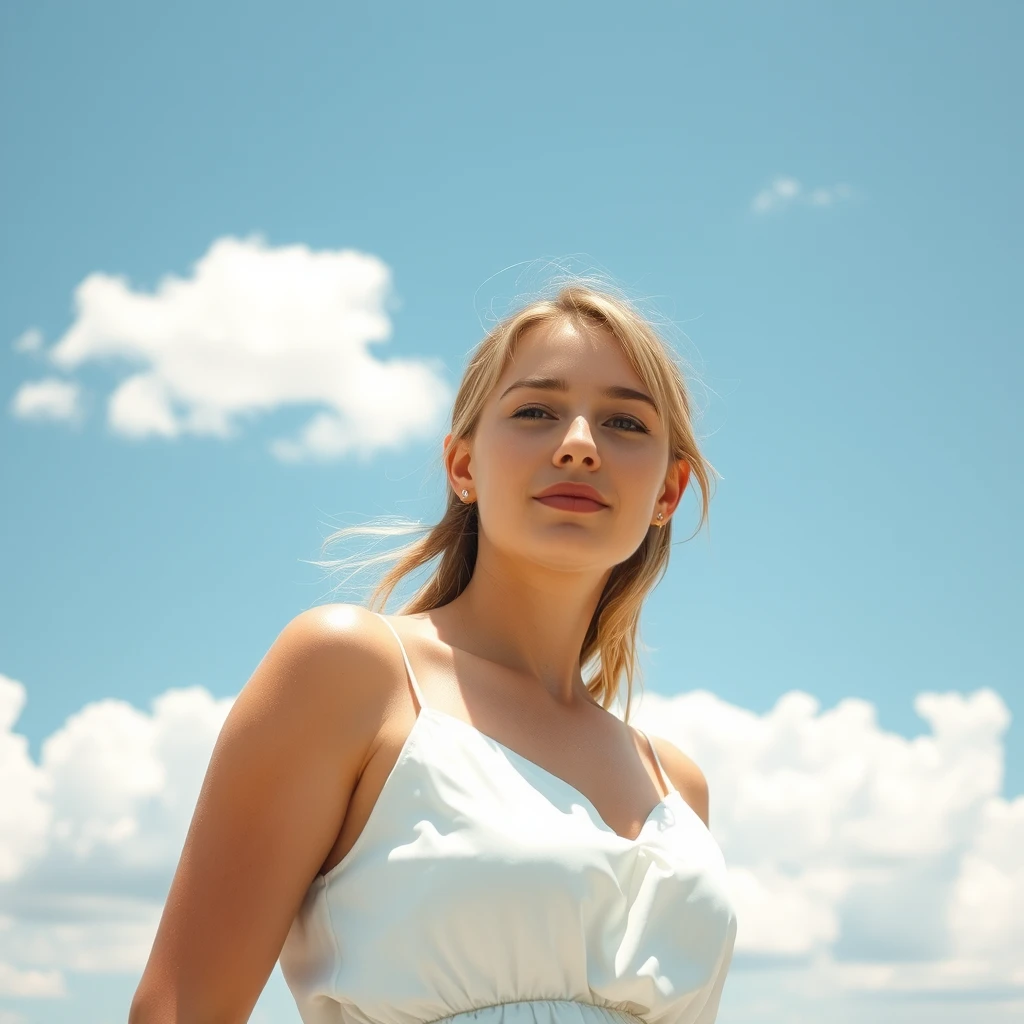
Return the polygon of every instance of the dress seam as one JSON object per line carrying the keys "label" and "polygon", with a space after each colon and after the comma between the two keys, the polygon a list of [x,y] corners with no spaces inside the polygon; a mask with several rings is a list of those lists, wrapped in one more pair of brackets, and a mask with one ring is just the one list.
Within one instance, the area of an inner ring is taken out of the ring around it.
{"label": "dress seam", "polygon": [[515,1005],[538,1002],[572,1004],[580,1006],[589,1006],[612,1013],[617,1014],[629,1021],[645,1024],[644,1018],[625,1010],[616,1007],[574,999],[558,998],[536,998],[532,999],[519,999],[503,1001],[471,1007],[461,1011],[457,1011],[424,1021],[417,1022],[417,1024],[434,1024],[467,1014],[502,1006]]}
{"label": "dress seam", "polygon": [[337,932],[335,928],[329,900],[327,896],[328,885],[325,879],[320,894],[323,901],[327,919],[328,930],[331,935],[331,943],[334,961],[331,974],[332,991],[337,992],[339,988],[339,977],[342,964],[340,946]]}

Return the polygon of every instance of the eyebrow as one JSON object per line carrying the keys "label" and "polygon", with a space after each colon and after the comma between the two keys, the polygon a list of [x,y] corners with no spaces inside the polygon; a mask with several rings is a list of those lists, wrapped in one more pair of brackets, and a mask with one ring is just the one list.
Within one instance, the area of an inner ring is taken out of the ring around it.
{"label": "eyebrow", "polygon": [[[544,377],[537,376],[524,378],[512,384],[502,392],[499,400],[503,399],[512,391],[522,388],[565,392],[569,390],[568,382],[563,378]],[[653,399],[646,393],[632,388],[620,385],[611,385],[603,389],[602,394],[607,397],[641,401],[646,403],[657,413],[657,407]]]}

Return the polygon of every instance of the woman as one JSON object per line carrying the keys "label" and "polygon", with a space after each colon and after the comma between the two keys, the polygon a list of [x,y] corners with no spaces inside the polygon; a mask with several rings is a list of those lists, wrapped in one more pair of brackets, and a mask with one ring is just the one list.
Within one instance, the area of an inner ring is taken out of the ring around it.
{"label": "woman", "polygon": [[[473,354],[458,393],[443,456],[451,491],[443,519],[426,537],[402,550],[368,602],[381,608],[402,577],[439,556],[437,569],[399,616],[341,603],[306,610],[285,626],[233,705],[216,744],[150,957],[132,1004],[131,1024],[226,1024],[247,1019],[278,957],[305,1024],[423,1024],[443,1021],[497,1024],[710,1024],[715,1018],[737,931],[722,855],[708,828],[708,789],[700,768],[670,742],[650,739],[628,724],[640,604],[667,568],[671,521],[692,472],[700,482],[704,524],[711,467],[696,447],[685,381],[659,336],[626,300],[577,284],[521,310],[494,328]],[[609,711],[626,674],[625,722]],[[581,668],[594,659],[598,670],[585,681]]]}

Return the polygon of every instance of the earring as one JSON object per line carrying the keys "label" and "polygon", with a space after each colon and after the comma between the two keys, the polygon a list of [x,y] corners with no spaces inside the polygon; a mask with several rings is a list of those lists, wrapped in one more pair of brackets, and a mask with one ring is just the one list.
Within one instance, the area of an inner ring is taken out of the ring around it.
{"label": "earring", "polygon": [[663,518],[663,513],[661,512],[660,511],[657,515],[657,519],[660,520],[664,519]]}
{"label": "earring", "polygon": [[469,493],[467,489],[463,489],[462,492],[462,497],[464,498],[468,497]]}

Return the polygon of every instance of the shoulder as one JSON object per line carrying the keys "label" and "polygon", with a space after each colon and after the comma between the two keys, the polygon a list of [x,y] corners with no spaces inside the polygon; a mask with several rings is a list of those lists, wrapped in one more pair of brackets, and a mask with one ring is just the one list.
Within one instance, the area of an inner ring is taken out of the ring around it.
{"label": "shoulder", "polygon": [[306,774],[322,777],[338,792],[356,780],[375,749],[382,731],[406,698],[406,674],[400,650],[385,621],[364,607],[347,604],[330,604],[307,609],[287,621],[236,698],[222,730],[225,745],[238,742],[244,750],[263,751],[261,756],[305,765]]}
{"label": "shoulder", "polygon": [[365,712],[367,718],[377,718],[390,698],[391,682],[397,680],[395,660],[402,665],[400,652],[390,650],[396,646],[393,636],[379,616],[358,605],[335,603],[315,607],[299,613],[285,624],[262,659],[250,683],[262,682],[261,692],[264,699],[280,698],[282,704],[299,705],[322,711],[348,714]]}
{"label": "shoulder", "polygon": [[701,769],[692,759],[663,737],[651,735],[651,741],[654,745],[667,775],[683,797],[707,826],[709,825],[709,789],[707,781]]}
{"label": "shoulder", "polygon": [[130,1012],[130,1020],[244,1020],[281,951],[281,943],[314,877],[335,845],[355,787],[401,678],[384,648],[387,625],[365,609],[349,605],[329,605],[304,611],[285,624],[232,704],[209,761],[154,944]]}
{"label": "shoulder", "polygon": [[381,645],[380,640],[386,627],[379,617],[362,606],[344,603],[332,603],[311,608],[297,614],[283,628],[275,641],[275,647],[297,656],[309,657],[348,654],[357,656],[379,652]]}
{"label": "shoulder", "polygon": [[271,651],[279,651],[290,657],[315,663],[320,662],[332,666],[339,657],[345,659],[350,667],[357,667],[361,661],[376,667],[394,662],[393,653],[398,650],[393,634],[381,617],[362,606],[344,603],[333,603],[308,609],[298,614],[285,625],[274,642]]}

